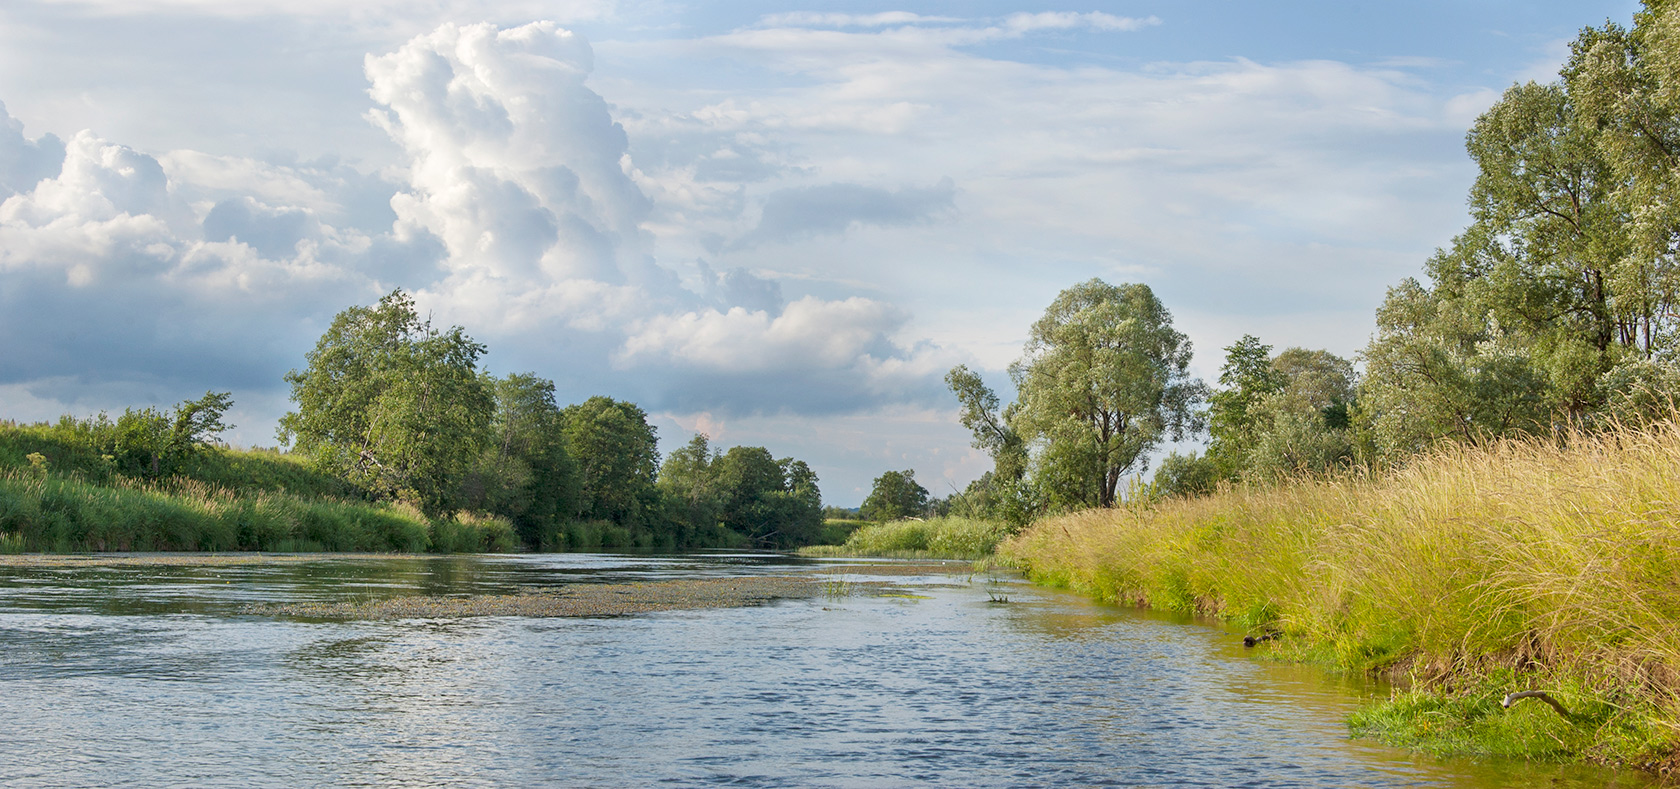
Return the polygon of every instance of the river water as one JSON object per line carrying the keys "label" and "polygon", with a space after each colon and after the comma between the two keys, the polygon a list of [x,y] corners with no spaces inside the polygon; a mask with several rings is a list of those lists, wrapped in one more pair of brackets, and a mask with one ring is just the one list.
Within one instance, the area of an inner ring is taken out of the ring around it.
{"label": "river water", "polygon": [[[1105,606],[1014,580],[944,574],[909,575],[761,553],[660,556],[574,554],[490,557],[325,557],[246,565],[0,566],[0,786],[782,786],[1645,787],[1637,774],[1503,762],[1441,761],[1347,737],[1343,717],[1373,688],[1245,654],[1238,635],[1203,623]],[[440,620],[316,621],[241,613],[245,604],[369,600],[391,595],[505,593],[579,582],[615,582],[819,572],[831,594],[756,607],[673,611],[600,618],[484,617]],[[908,592],[890,596],[843,593],[871,578],[901,584]]]}

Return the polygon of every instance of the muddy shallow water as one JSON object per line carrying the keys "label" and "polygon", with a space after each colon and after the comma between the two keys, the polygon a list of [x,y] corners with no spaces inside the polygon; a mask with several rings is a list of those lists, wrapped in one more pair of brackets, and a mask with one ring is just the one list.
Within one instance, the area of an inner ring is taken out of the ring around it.
{"label": "muddy shallow water", "polygon": [[[1234,634],[1205,624],[1107,606],[954,566],[802,560],[773,554],[719,553],[676,556],[593,554],[479,557],[330,557],[0,560],[0,786],[570,785],[947,786],[1644,786],[1640,775],[1501,762],[1439,761],[1348,737],[1342,719],[1372,687],[1254,658]],[[654,601],[632,612],[496,609],[489,601],[543,597]]]}

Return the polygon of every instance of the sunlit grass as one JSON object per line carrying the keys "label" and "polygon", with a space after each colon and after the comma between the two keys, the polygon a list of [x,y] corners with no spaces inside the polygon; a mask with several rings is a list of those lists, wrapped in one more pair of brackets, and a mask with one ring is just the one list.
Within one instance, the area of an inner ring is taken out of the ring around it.
{"label": "sunlit grass", "polygon": [[[1502,693],[1529,688],[1569,688],[1582,708],[1609,710],[1585,738],[1538,736],[1516,751],[1540,758],[1586,757],[1646,763],[1668,758],[1680,733],[1680,428],[1568,435],[1559,440],[1507,441],[1480,448],[1449,447],[1383,477],[1356,476],[1229,489],[1204,498],[1080,513],[1039,522],[999,550],[1035,579],[1115,602],[1217,615],[1245,628],[1282,630],[1294,649],[1328,655],[1348,670],[1385,670],[1415,681],[1427,695],[1394,700],[1417,711],[1419,698],[1456,699],[1429,715],[1457,720],[1453,726],[1438,727],[1443,749],[1498,751],[1442,744],[1454,736],[1515,741],[1502,727],[1517,711],[1499,709]],[[1368,732],[1382,734],[1380,708],[1363,722]],[[1405,726],[1392,726],[1393,739],[1415,741]],[[1469,709],[1495,722],[1471,725]]]}
{"label": "sunlit grass", "polygon": [[801,555],[823,557],[869,556],[903,558],[938,558],[977,559],[990,555],[995,547],[1007,534],[1007,527],[1002,523],[958,517],[946,517],[923,520],[904,520],[865,525],[858,528],[840,546],[813,546],[800,549]]}

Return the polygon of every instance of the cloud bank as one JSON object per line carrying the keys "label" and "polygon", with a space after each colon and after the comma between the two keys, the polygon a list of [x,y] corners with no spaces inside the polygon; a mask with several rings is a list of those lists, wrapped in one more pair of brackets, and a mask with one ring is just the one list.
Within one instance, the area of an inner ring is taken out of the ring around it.
{"label": "cloud bank", "polygon": [[[685,278],[656,261],[646,223],[653,204],[635,180],[627,135],[602,97],[586,86],[594,55],[584,38],[551,21],[512,27],[446,24],[364,64],[374,108],[367,115],[402,150],[404,165],[382,174],[363,174],[334,162],[267,162],[182,151],[156,157],[82,131],[66,142],[49,135],[28,139],[19,122],[0,113],[0,337],[0,385],[40,399],[77,392],[130,392],[126,402],[183,397],[203,388],[274,390],[335,312],[404,286],[440,321],[460,324],[491,347],[490,365],[503,371],[528,368],[556,378],[565,394],[584,398],[602,386],[654,409],[676,406],[733,415],[759,412],[832,413],[925,396],[936,376],[929,349],[904,347],[898,338],[908,316],[870,297],[784,299],[777,280],[736,267],[718,274],[699,260]],[[760,239],[845,230],[845,223],[911,221],[950,202],[949,182],[930,190],[892,193],[886,213],[868,211],[869,190],[843,185],[788,196],[767,206]],[[851,213],[842,225],[812,223],[800,212],[850,199]]]}

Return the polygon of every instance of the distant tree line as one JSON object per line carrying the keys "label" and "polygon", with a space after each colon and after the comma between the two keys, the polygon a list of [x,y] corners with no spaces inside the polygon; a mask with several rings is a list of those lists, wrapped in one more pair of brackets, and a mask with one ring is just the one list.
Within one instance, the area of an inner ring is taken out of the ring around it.
{"label": "distant tree line", "polygon": [[763,447],[735,447],[719,453],[702,434],[660,463],[655,430],[637,405],[600,396],[562,407],[556,402],[553,382],[525,372],[498,378],[477,368],[485,347],[469,338],[460,326],[440,330],[418,315],[411,298],[398,289],[372,307],[352,307],[340,313],[306,358],[307,367],[287,373],[295,409],[280,419],[279,439],[322,469],[351,482],[373,498],[410,500],[432,518],[468,510],[507,517],[529,547],[556,549],[607,546],[705,547],[710,546],[790,547],[814,541],[822,526],[822,503],[816,475],[803,460],[773,458]]}

